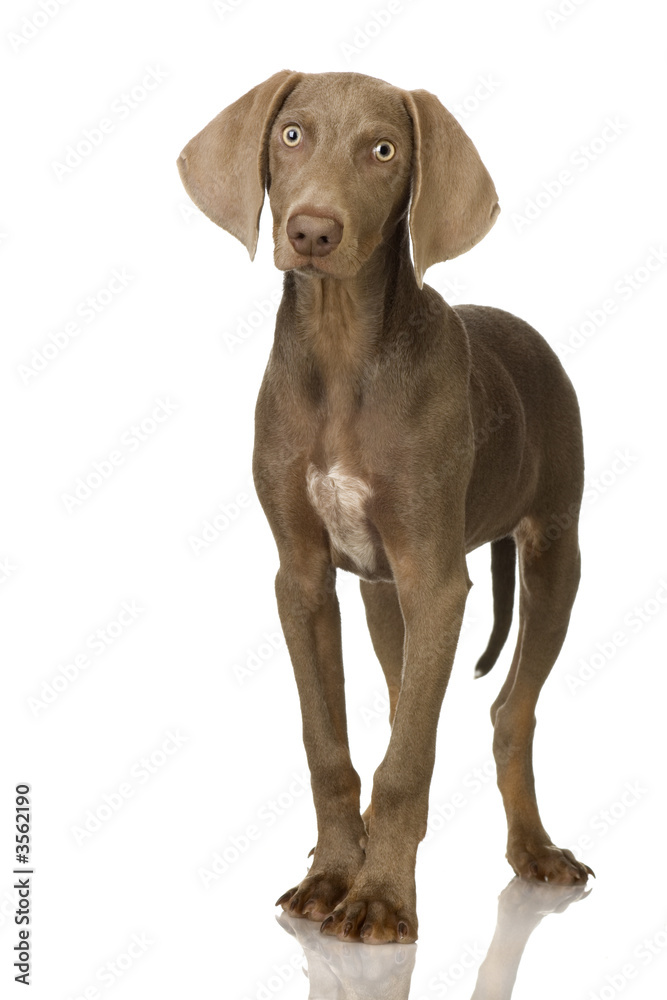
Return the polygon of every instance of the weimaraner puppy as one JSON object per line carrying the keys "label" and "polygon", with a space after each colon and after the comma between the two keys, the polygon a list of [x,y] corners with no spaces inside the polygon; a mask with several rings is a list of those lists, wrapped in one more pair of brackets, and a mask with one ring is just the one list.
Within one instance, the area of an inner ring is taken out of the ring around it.
{"label": "weimaraner puppy", "polygon": [[[497,776],[508,820],[507,858],[517,875],[562,884],[585,882],[591,870],[551,842],[538,813],[531,762],[536,700],[563,644],[580,575],[577,523],[583,488],[583,454],[579,410],[573,388],[554,352],[534,329],[508,312],[471,305],[452,308],[422,279],[427,267],[466,252],[489,231],[499,211],[494,185],[473,144],[450,113],[426,90],[406,91],[358,73],[303,74],[282,70],[227,107],[187,144],[177,162],[186,191],[206,215],[241,241],[254,257],[265,190],[272,210],[275,265],[286,274],[272,349],[257,403],[253,470],[255,487],[279,548],[276,600],[299,691],[318,830],[312,866],[303,881],[277,901],[291,913],[322,922],[324,933],[365,943],[417,939],[415,860],[426,826],[438,719],[454,656],[468,591],[467,552],[491,542],[495,626],[476,674],[490,670],[510,630],[517,551],[520,583],[519,636],[509,674],[492,708]],[[387,753],[375,773],[369,810],[360,813],[360,779],[351,762],[347,734],[339,607],[334,586],[337,568],[358,574],[371,638],[389,686],[391,733]]]}

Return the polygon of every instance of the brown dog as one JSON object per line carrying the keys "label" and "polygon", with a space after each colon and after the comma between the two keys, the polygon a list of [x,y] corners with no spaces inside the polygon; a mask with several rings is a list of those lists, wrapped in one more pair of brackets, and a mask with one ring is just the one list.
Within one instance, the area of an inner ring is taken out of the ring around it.
{"label": "brown dog", "polygon": [[[434,96],[424,91],[405,92],[379,80],[354,73],[300,74],[282,70],[225,109],[186,146],[177,162],[187,192],[208,217],[242,241],[253,258],[265,188],[270,192],[276,267],[286,272],[273,347],[257,404],[253,480],[280,552],[275,594],[297,682],[319,829],[313,864],[306,878],[278,901],[293,914],[321,921],[324,932],[370,943],[417,939],[415,876],[416,850],[425,833],[439,713],[449,677],[469,586],[466,552],[491,542],[495,627],[476,674],[490,670],[510,629],[517,548],[520,572],[519,638],[509,674],[492,709],[498,780],[509,824],[507,858],[517,874],[559,884],[584,881],[591,870],[551,842],[538,814],[531,763],[536,700],[563,643],[580,574],[577,522],[583,487],[583,455],[579,411],[574,391],[555,354],[531,326],[501,310],[470,305],[452,309],[422,279],[427,267],[470,249],[491,227],[499,210],[494,186],[470,139]],[[339,608],[334,587],[337,567],[358,574],[374,647],[388,682],[392,728],[387,754],[374,775],[371,806],[361,817],[360,780],[351,763],[347,737]]]}

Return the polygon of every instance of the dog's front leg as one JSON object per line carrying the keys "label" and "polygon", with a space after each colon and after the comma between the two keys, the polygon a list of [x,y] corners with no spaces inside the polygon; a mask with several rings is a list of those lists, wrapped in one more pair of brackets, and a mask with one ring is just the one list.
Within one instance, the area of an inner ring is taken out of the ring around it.
{"label": "dog's front leg", "polygon": [[347,735],[339,608],[335,590],[335,571],[328,561],[328,553],[317,551],[295,557],[294,552],[282,559],[276,582],[276,593],[280,618],[291,658],[300,698],[303,722],[303,738],[308,760],[318,828],[318,840],[311,869],[300,885],[284,894],[277,902],[290,913],[322,921],[346,895],[365,859],[361,844],[366,832],[360,814],[360,780],[351,763]]}
{"label": "dog's front leg", "polygon": [[388,941],[414,941],[417,936],[415,869],[417,848],[426,831],[430,782],[434,766],[437,723],[443,698],[451,670],[469,586],[463,554],[438,572],[433,571],[433,555],[402,558],[393,569],[405,626],[404,666],[402,682],[387,752],[374,777],[366,861],[345,900],[334,911],[322,927],[325,932],[377,944]]}

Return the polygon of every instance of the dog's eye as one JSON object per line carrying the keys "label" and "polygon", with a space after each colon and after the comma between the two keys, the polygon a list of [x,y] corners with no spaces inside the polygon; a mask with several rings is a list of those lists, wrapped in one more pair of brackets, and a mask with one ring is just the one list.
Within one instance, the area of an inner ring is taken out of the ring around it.
{"label": "dog's eye", "polygon": [[389,140],[382,140],[381,142],[377,143],[373,149],[373,153],[376,159],[381,162],[386,162],[392,159],[395,154],[395,147]]}
{"label": "dog's eye", "polygon": [[282,131],[282,137],[285,144],[290,147],[295,147],[301,142],[302,136],[301,129],[295,125],[289,125]]}

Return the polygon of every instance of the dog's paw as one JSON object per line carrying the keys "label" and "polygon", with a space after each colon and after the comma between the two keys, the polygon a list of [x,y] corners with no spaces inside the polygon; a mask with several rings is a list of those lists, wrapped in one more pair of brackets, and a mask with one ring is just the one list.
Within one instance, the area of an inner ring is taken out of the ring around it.
{"label": "dog's paw", "polygon": [[558,848],[550,842],[536,844],[510,845],[507,852],[507,859],[517,875],[523,878],[559,885],[572,885],[585,883],[590,875],[594,875],[592,869],[575,858],[571,851]]}
{"label": "dog's paw", "polygon": [[368,944],[379,944],[397,942],[408,944],[417,940],[417,914],[390,900],[388,896],[382,893],[375,892],[367,894],[350,893],[322,923],[321,930],[325,934],[337,937],[342,940],[353,940]]}
{"label": "dog's paw", "polygon": [[336,905],[344,899],[353,881],[353,877],[347,877],[343,874],[328,871],[312,872],[312,870],[299,885],[287,891],[276,902],[275,906],[281,906],[289,914],[296,917],[302,917],[321,922],[333,911]]}

